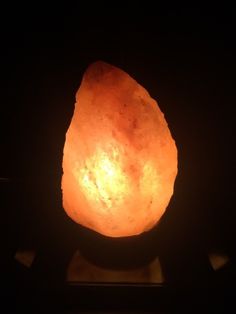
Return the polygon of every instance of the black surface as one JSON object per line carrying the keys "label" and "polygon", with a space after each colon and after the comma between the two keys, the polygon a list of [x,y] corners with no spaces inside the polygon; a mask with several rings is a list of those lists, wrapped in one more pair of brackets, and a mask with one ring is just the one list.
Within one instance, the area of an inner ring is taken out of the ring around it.
{"label": "black surface", "polygon": [[[60,305],[66,295],[63,282],[65,266],[78,245],[84,248],[84,252],[99,263],[115,263],[110,258],[109,243],[100,242],[104,255],[97,257],[90,245],[98,240],[97,236],[81,229],[68,219],[61,207],[61,193],[60,189],[62,152],[65,134],[73,112],[75,93],[80,83],[83,72],[90,63],[100,59],[120,67],[126,71],[145,87],[158,102],[165,115],[177,144],[179,155],[179,172],[175,187],[175,194],[157,230],[157,238],[149,244],[150,251],[144,244],[140,252],[136,249],[137,259],[140,263],[153,254],[159,255],[168,283],[168,289],[163,292],[165,296],[158,297],[158,290],[140,287],[137,295],[134,288],[94,288],[94,295],[103,294],[102,299],[91,300],[88,290],[76,287],[71,288],[75,296],[82,293],[85,305],[76,304],[80,307],[86,308],[86,304],[98,304],[98,308],[107,307],[116,308],[122,307],[123,294],[132,296],[134,309],[141,300],[139,293],[145,296],[143,308],[159,306],[159,299],[163,300],[163,311],[176,302],[182,307],[189,306],[192,311],[197,303],[201,309],[207,306],[226,307],[230,304],[234,306],[235,252],[235,205],[234,198],[235,156],[234,152],[235,110],[235,46],[233,9],[226,7],[197,8],[163,7],[153,9],[149,6],[139,7],[137,12],[121,5],[118,11],[115,4],[108,13],[100,14],[93,5],[93,10],[84,9],[80,4],[76,7],[59,5],[55,8],[35,9],[23,6],[5,9],[5,17],[1,21],[1,77],[1,152],[0,177],[11,177],[11,182],[1,182],[2,202],[2,268],[8,281],[3,293],[16,308],[24,307],[30,299],[43,307]],[[36,248],[38,253],[31,272],[16,265],[13,259],[14,254],[19,245]],[[205,254],[212,249],[217,249],[229,255],[231,263],[215,279]],[[129,244],[122,246],[119,262],[125,267],[131,262],[125,254],[128,250]],[[109,293],[113,293],[113,297],[105,298]],[[121,301],[114,296],[121,294]]]}

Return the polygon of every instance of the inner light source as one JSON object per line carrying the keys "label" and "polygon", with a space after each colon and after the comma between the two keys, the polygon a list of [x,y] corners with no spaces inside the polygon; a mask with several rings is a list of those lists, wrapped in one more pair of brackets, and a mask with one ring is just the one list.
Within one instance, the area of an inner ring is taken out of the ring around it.
{"label": "inner light source", "polygon": [[155,100],[151,98],[147,91],[125,72],[109,64],[99,61],[89,66],[83,77],[81,85],[76,95],[76,101],[75,108],[71,123],[66,134],[63,159],[63,175],[62,180],[63,206],[68,215],[76,222],[107,236],[115,237],[130,236],[139,234],[150,229],[159,221],[167,206],[173,193],[174,183],[177,173],[177,150],[166,121]]}

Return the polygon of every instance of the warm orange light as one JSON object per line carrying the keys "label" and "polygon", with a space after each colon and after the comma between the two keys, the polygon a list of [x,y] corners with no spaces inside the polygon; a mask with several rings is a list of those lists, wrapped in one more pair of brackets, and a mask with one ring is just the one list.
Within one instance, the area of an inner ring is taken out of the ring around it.
{"label": "warm orange light", "polygon": [[74,115],[66,135],[66,139],[64,148],[62,188],[63,194],[63,206],[68,215],[75,221],[104,235],[114,237],[137,235],[152,228],[159,220],[167,207],[173,192],[174,183],[177,172],[177,150],[165,119],[155,100],[151,98],[147,91],[126,73],[119,69],[103,62],[96,62],[89,67],[85,73],[80,87],[77,93]]}

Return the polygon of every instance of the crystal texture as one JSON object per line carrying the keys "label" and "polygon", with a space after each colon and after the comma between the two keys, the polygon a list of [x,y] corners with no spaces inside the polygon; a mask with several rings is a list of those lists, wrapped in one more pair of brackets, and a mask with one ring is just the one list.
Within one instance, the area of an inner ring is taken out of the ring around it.
{"label": "crystal texture", "polygon": [[67,133],[64,147],[62,184],[63,206],[67,214],[76,222],[106,236],[115,237],[120,237],[137,235],[149,230],[158,222],[165,211],[173,194],[174,184],[177,173],[177,149],[163,114],[157,103],[141,85],[121,69],[103,62],[99,61],[90,65],[84,74],[81,85],[77,92],[74,113]]}

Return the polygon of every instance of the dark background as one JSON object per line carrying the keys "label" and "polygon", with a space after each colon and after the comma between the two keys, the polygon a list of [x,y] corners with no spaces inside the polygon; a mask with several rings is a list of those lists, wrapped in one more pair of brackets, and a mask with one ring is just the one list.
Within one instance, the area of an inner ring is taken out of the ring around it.
{"label": "dark background", "polygon": [[[234,16],[230,7],[220,6],[198,8],[171,6],[142,6],[130,7],[113,4],[109,7],[101,2],[95,7],[85,8],[80,5],[65,6],[58,4],[57,8],[21,7],[7,8],[1,21],[1,152],[0,177],[11,180],[0,180],[3,198],[2,219],[4,263],[9,265],[17,247],[35,248],[45,257],[46,268],[59,253],[76,247],[77,226],[68,219],[61,207],[61,193],[60,189],[62,153],[66,131],[73,113],[75,95],[86,67],[93,61],[102,60],[122,68],[144,86],[157,101],[167,120],[178,148],[179,158],[179,172],[176,183],[174,196],[160,225],[158,247],[170,264],[192,265],[193,261],[213,250],[223,252],[235,260],[236,221],[234,199],[235,156],[234,151],[235,107],[235,45]],[[189,268],[190,276],[183,279],[195,282],[201,272],[196,265]],[[170,281],[182,282],[177,270],[173,275],[170,270]],[[144,245],[142,254],[148,254],[148,248]]]}

